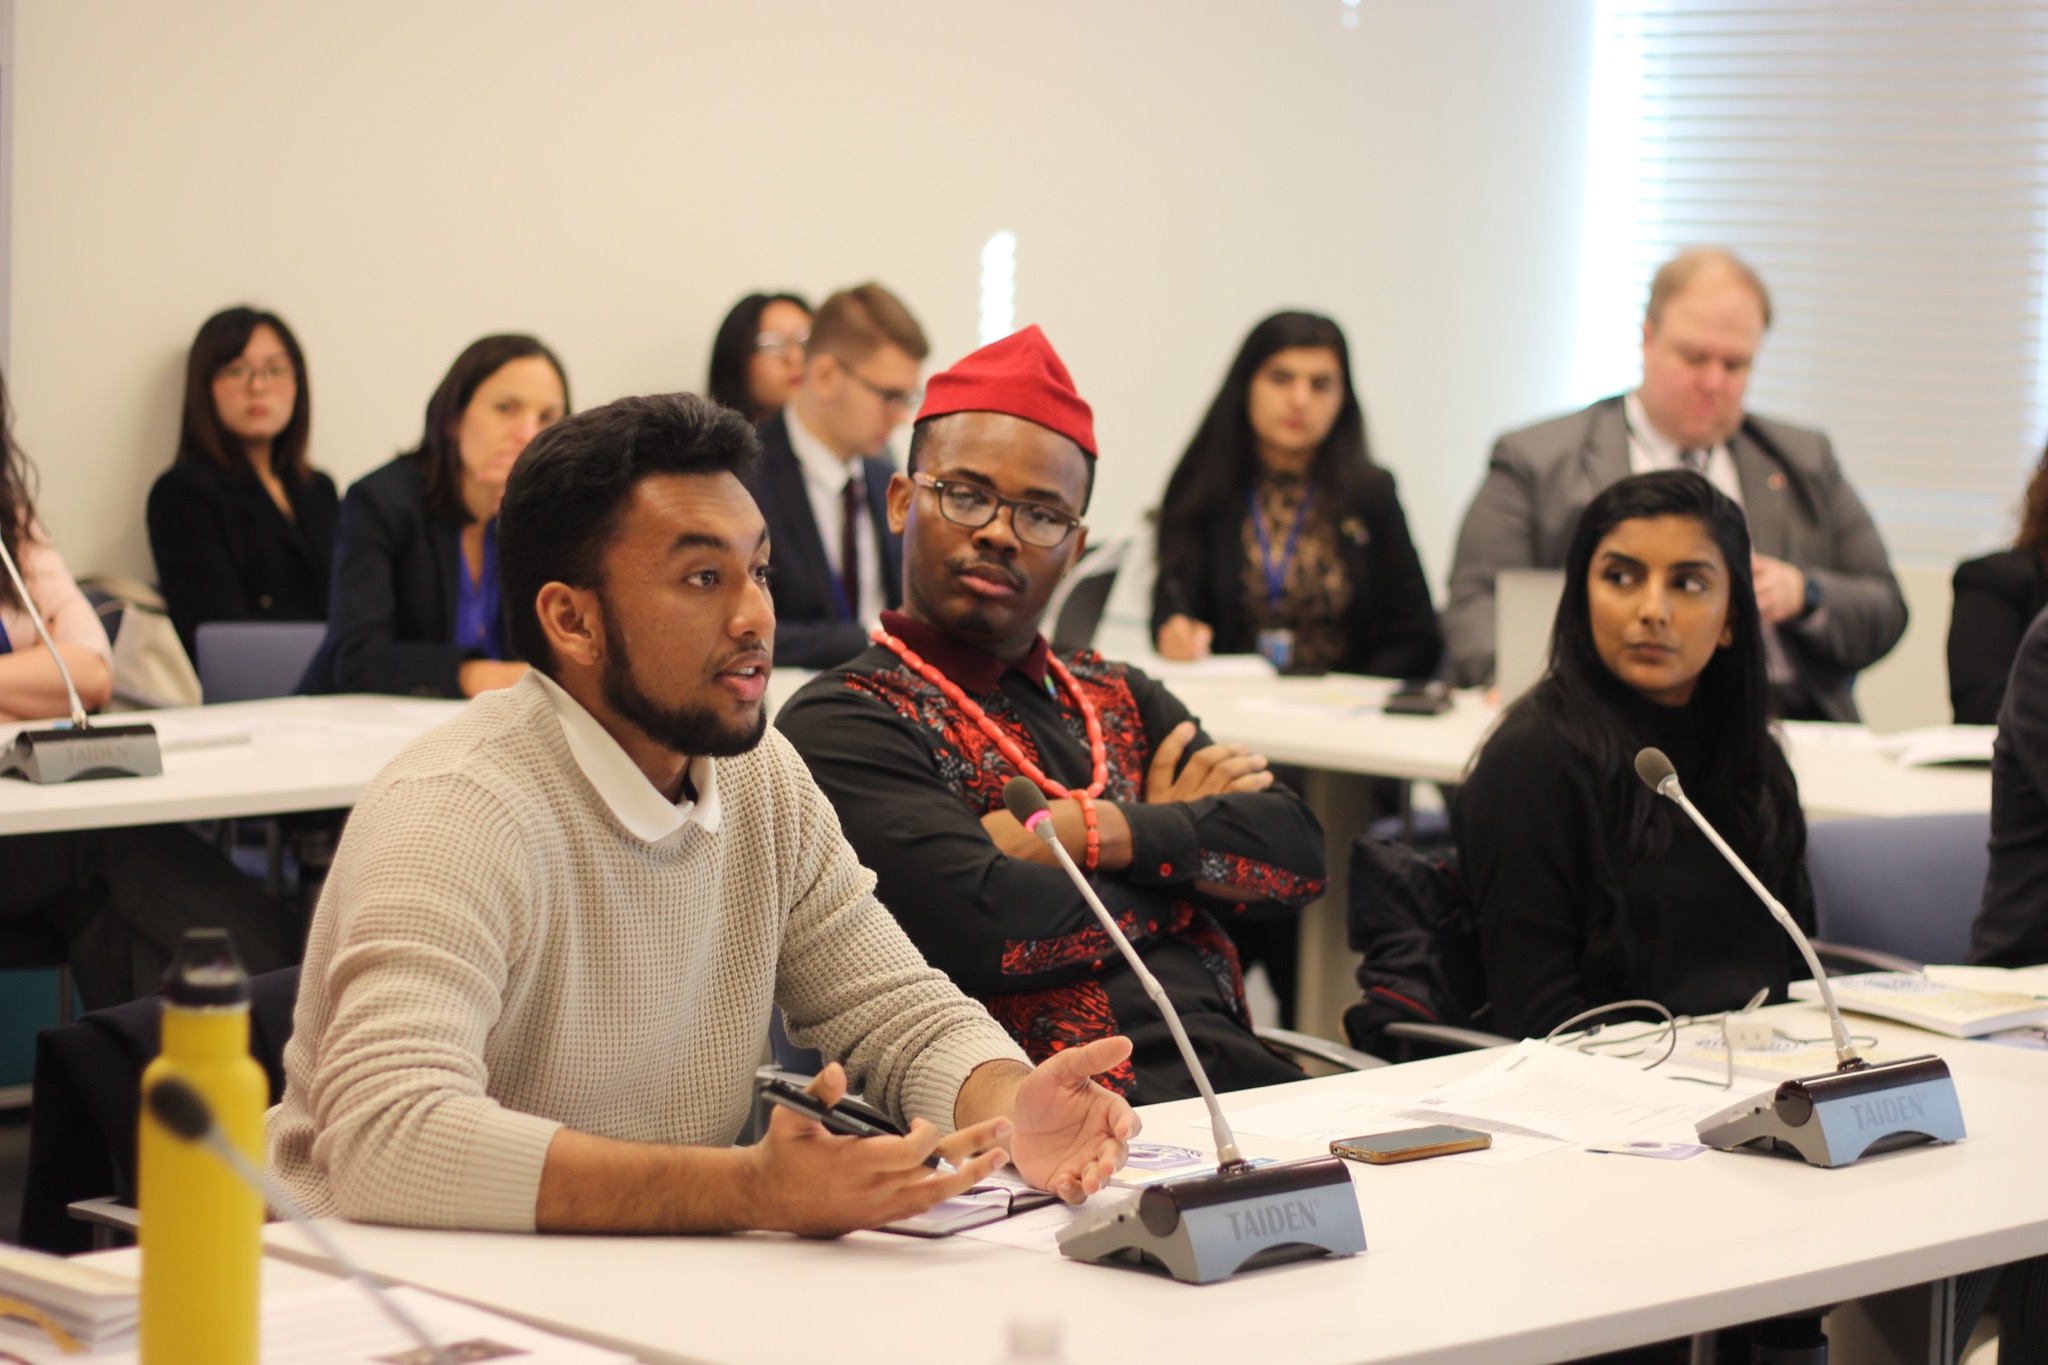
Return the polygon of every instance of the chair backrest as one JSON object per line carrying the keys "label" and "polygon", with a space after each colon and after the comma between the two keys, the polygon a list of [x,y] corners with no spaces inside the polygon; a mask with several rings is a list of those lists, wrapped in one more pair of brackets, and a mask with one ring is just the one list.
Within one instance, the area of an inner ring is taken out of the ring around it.
{"label": "chair backrest", "polygon": [[1809,826],[1806,865],[1814,891],[1819,938],[1886,952],[1920,963],[1958,963],[1966,956],[1971,927],[1980,904],[1988,865],[1989,816],[1985,813],[1816,821]]}
{"label": "chair backrest", "polygon": [[1090,647],[1102,620],[1131,541],[1126,536],[1090,549],[1050,600],[1045,617],[1053,623],[1048,640],[1055,650],[1066,653]]}
{"label": "chair backrest", "polygon": [[770,1045],[776,1069],[800,1075],[816,1075],[823,1067],[822,1054],[815,1049],[799,1048],[790,1040],[782,1011],[779,1006],[772,1009],[770,1025]]}
{"label": "chair backrest", "polygon": [[[93,1249],[91,1228],[68,1217],[69,1203],[111,1195],[129,1202],[135,1197],[141,1071],[160,1051],[161,996],[152,996],[83,1015],[77,1022],[43,1030],[38,1034],[30,1120],[29,1156],[19,1237],[22,1245],[62,1254]],[[300,968],[295,966],[251,978],[251,1054],[264,1066],[273,1104],[283,1095],[283,1052],[291,1033]]]}
{"label": "chair backrest", "polygon": [[209,704],[293,695],[326,635],[326,624],[319,622],[211,622],[200,625],[196,635],[197,667],[204,701]]}

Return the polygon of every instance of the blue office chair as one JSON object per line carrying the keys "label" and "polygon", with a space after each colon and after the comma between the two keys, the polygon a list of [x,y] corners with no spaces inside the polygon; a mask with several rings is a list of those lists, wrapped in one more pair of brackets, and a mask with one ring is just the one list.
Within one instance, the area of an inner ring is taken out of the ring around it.
{"label": "blue office chair", "polygon": [[1979,907],[1988,865],[1989,814],[1967,814],[1815,821],[1808,828],[1807,868],[1815,895],[1818,937],[1832,944],[1850,945],[1905,959],[1910,964],[1962,962],[1967,954],[1971,927]]}
{"label": "blue office chair", "polygon": [[209,704],[293,695],[326,635],[326,625],[320,622],[210,622],[201,625],[195,635],[196,665],[205,702]]}

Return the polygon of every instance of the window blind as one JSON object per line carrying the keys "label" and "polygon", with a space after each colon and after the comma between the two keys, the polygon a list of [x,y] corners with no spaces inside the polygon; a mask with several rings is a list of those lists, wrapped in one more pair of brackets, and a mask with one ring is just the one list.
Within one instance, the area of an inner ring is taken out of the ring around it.
{"label": "window blind", "polygon": [[1596,22],[1578,380],[1586,398],[1628,386],[1638,377],[1637,331],[1653,268],[1685,244],[1724,243],[1752,262],[1772,292],[1776,318],[1749,388],[1750,409],[1826,430],[1897,559],[1947,561],[2009,541],[2026,476],[2048,436],[2048,31],[2048,7],[1972,0],[1925,3],[1602,0]]}

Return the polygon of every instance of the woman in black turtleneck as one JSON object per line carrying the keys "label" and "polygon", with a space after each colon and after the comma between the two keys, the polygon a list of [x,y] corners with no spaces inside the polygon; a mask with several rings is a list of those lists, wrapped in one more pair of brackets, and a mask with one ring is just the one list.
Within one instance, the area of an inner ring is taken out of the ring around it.
{"label": "woman in black turtleneck", "polygon": [[1666,470],[1613,484],[1588,506],[1571,544],[1547,677],[1511,708],[1477,757],[1452,813],[1463,875],[1476,906],[1496,1030],[1538,1036],[1579,1011],[1632,996],[1655,999],[1679,1014],[1738,1008],[1760,987],[1783,1000],[1798,952],[1744,883],[1675,806],[1646,790],[1632,769],[1637,750],[1654,745],[1670,756],[1690,798],[1806,929],[1813,928],[1812,896],[1804,870],[1805,827],[1792,772],[1769,729],[1767,667],[1752,587],[1750,543],[1741,509],[1696,473]]}

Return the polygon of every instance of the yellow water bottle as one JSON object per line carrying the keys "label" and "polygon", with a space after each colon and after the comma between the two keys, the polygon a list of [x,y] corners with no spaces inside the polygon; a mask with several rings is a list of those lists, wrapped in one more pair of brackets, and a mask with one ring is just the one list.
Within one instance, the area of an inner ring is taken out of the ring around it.
{"label": "yellow water bottle", "polygon": [[263,1163],[263,1127],[269,1092],[264,1071],[249,1053],[249,982],[225,930],[188,930],[166,977],[160,1056],[144,1070],[138,1180],[142,1266],[139,1341],[142,1365],[258,1365],[258,1311],[264,1204],[212,1151],[169,1130],[151,1113],[146,1097],[156,1081],[175,1075],[203,1097],[222,1135],[260,1170]]}

